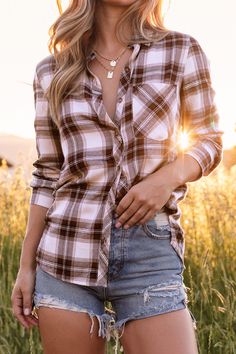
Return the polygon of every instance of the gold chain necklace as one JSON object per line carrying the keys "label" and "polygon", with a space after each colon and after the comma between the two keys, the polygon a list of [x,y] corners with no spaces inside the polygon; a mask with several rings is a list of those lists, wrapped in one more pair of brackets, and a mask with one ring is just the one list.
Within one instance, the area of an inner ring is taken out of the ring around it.
{"label": "gold chain necklace", "polygon": [[107,78],[112,78],[113,76],[113,74],[114,70],[107,69],[106,66],[104,66],[102,62],[97,58],[96,58],[98,62],[107,72]]}
{"label": "gold chain necklace", "polygon": [[127,48],[124,48],[124,50],[122,52],[117,58],[113,59],[107,58],[105,57],[96,50],[94,48],[94,50],[98,55],[106,60],[110,61],[110,64],[112,67],[116,66],[117,62],[119,59],[123,54]]}
{"label": "gold chain necklace", "polygon": [[127,49],[126,47],[119,56],[114,59],[112,58],[107,58],[101,55],[98,51],[94,49],[95,54],[96,53],[103,58],[108,61],[109,61],[109,63],[113,70],[111,70],[111,68],[107,69],[100,60],[96,57],[96,58],[98,62],[107,72],[107,78],[113,78],[113,73],[117,64],[121,57]]}

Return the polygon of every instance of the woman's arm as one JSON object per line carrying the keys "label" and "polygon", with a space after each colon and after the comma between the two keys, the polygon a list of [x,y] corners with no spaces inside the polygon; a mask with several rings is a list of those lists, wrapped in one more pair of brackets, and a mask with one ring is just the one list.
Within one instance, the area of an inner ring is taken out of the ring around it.
{"label": "woman's arm", "polygon": [[171,192],[180,186],[186,183],[186,182],[190,182],[198,180],[202,175],[202,170],[198,162],[191,155],[185,154],[180,154],[174,161],[170,163],[165,165],[157,171],[148,176],[147,176],[146,180],[154,183],[160,181],[160,180],[165,181],[166,186],[169,187]]}
{"label": "woman's arm", "polygon": [[[183,183],[199,179],[203,176],[208,176],[219,164],[222,159],[223,145],[222,135],[225,133],[219,127],[219,123],[220,119],[215,101],[215,91],[212,84],[210,61],[199,43],[194,37],[190,36],[190,41],[188,53],[185,64],[180,94],[181,100],[181,108],[182,128],[187,135],[189,142],[188,146],[184,150],[180,151],[178,161],[173,164],[173,168],[180,175],[180,183]],[[194,178],[191,177],[191,163],[188,167],[189,156],[196,160],[200,167],[200,173]]]}
{"label": "woman's arm", "polygon": [[48,208],[51,206],[54,199],[53,192],[57,183],[64,160],[64,156],[62,150],[59,130],[57,126],[54,122],[51,116],[48,101],[42,85],[44,75],[49,75],[46,71],[49,66],[49,64],[42,63],[43,65],[39,63],[36,68],[33,84],[34,91],[35,111],[35,116],[34,125],[36,136],[36,147],[38,155],[37,160],[32,164],[36,168],[32,173],[32,179],[30,185],[32,189],[30,204],[36,204]]}
{"label": "woman's arm", "polygon": [[22,246],[20,260],[20,264],[15,283],[11,293],[12,310],[13,314],[16,318],[26,329],[30,329],[34,325],[38,326],[38,319],[32,314],[33,298],[33,294],[35,286],[36,264],[36,252],[44,229],[45,217],[48,208],[37,205],[30,205],[26,231]]}
{"label": "woman's arm", "polygon": [[[41,68],[40,63],[36,66],[33,82],[34,99],[35,109],[35,116],[34,125],[36,136],[36,147],[38,156],[33,165],[36,169],[32,173],[32,179],[30,185],[32,188],[28,221],[25,238],[23,242],[20,264],[20,268],[35,268],[35,258],[36,250],[38,245],[44,228],[46,212],[51,205],[54,199],[53,192],[60,173],[61,166],[64,159],[61,147],[59,131],[52,119],[49,112],[49,107],[47,98],[45,96],[40,77]],[[45,70],[43,65],[41,71]]]}
{"label": "woman's arm", "polygon": [[170,185],[172,190],[185,183],[198,180],[203,176],[208,176],[219,164],[222,159],[223,143],[222,139],[223,131],[219,129],[219,114],[214,100],[215,96],[215,91],[212,85],[210,63],[209,59],[198,42],[194,37],[190,36],[190,43],[183,73],[182,83],[180,92],[181,98],[182,124],[182,128],[187,134],[189,139],[189,143],[188,147],[178,153],[177,159],[163,167],[153,174],[152,178],[163,179],[167,185]]}
{"label": "woman's arm", "polygon": [[37,160],[32,164],[36,168],[32,173],[32,179],[30,185],[32,189],[28,219],[25,237],[22,246],[20,261],[20,265],[15,284],[13,288],[11,297],[13,314],[24,327],[29,328],[33,325],[38,325],[38,322],[31,313],[32,309],[32,298],[35,286],[36,264],[36,252],[44,229],[47,210],[52,205],[54,198],[53,194],[60,172],[64,159],[60,142],[60,135],[57,127],[49,113],[49,105],[42,86],[44,72],[50,67],[44,62],[37,65],[34,77],[33,83],[35,106],[35,119],[34,124],[36,135],[36,147],[38,155]]}
{"label": "woman's arm", "polygon": [[30,204],[27,226],[24,241],[23,239],[20,261],[20,270],[24,270],[26,271],[31,270],[35,270],[36,266],[35,255],[36,257],[36,251],[42,235],[45,223],[45,218],[48,208],[37,205]]}

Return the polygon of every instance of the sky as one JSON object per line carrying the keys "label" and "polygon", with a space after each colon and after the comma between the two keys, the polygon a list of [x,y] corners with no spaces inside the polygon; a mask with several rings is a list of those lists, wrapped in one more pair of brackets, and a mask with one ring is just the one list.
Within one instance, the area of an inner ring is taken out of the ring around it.
{"label": "sky", "polygon": [[[49,38],[48,31],[50,26],[59,15],[55,0],[43,0],[39,1],[25,0],[8,0],[1,4],[0,24],[2,52],[1,57],[0,114],[0,132],[8,133],[30,138],[35,138],[33,122],[34,122],[34,108],[32,82],[36,64],[43,58],[49,54],[48,45]],[[236,7],[236,0],[225,0],[224,4],[219,0],[166,0],[165,7],[165,24],[168,28],[190,34],[198,40],[210,61],[212,82],[216,93],[215,100],[220,116],[220,127],[224,132],[223,140],[225,149],[236,144],[236,112],[235,108],[236,96],[236,71],[235,67],[236,59],[236,23],[235,19]],[[65,7],[67,2],[63,1]]]}

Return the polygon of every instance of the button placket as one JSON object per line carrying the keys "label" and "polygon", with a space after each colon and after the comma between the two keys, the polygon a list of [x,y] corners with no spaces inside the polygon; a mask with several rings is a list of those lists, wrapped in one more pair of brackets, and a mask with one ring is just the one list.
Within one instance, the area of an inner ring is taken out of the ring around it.
{"label": "button placket", "polygon": [[115,137],[119,142],[123,142],[123,139],[120,131],[119,130],[115,130],[115,134],[114,132],[115,136]]}

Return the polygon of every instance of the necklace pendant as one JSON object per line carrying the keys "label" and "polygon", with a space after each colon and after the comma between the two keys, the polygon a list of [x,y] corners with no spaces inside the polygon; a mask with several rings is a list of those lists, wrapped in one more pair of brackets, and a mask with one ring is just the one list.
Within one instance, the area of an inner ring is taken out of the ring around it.
{"label": "necklace pendant", "polygon": [[111,66],[114,67],[116,66],[117,62],[115,60],[111,60],[110,63]]}
{"label": "necklace pendant", "polygon": [[112,78],[113,76],[113,71],[108,71],[107,76],[107,78]]}

